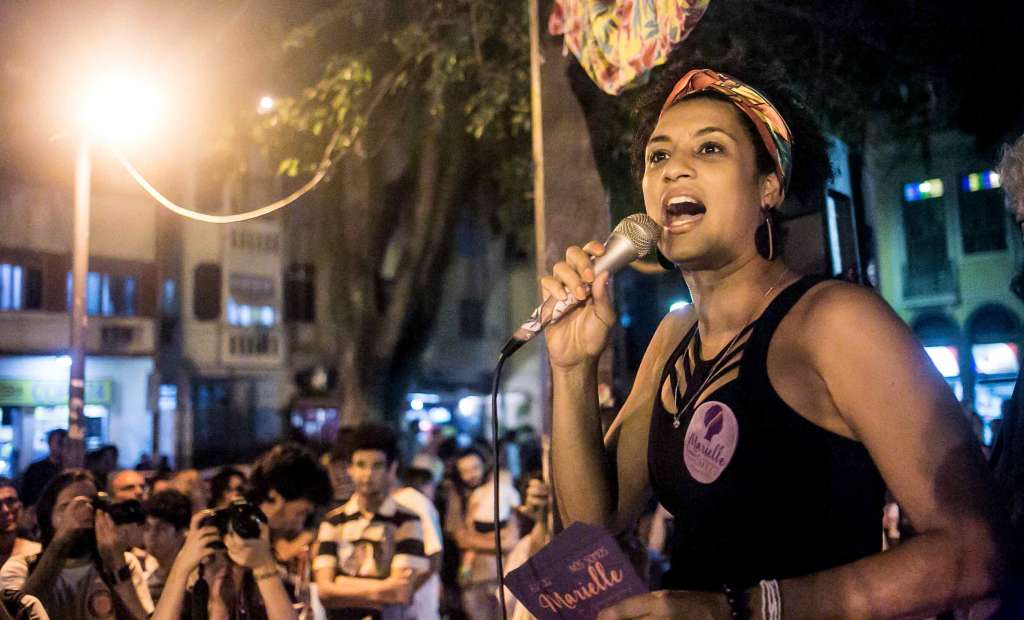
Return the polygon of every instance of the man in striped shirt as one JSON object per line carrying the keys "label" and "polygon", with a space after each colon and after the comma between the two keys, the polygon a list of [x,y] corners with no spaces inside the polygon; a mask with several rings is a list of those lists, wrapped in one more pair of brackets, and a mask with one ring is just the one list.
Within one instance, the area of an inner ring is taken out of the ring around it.
{"label": "man in striped shirt", "polygon": [[353,496],[343,505],[327,514],[318,532],[318,548],[313,567],[319,596],[331,620],[396,620],[402,618],[403,609],[408,605],[420,577],[429,574],[429,562],[424,553],[422,529],[419,517],[396,503],[389,495],[397,469],[398,444],[396,434],[386,426],[367,424],[356,428],[349,437],[351,461],[348,467],[355,489]]}

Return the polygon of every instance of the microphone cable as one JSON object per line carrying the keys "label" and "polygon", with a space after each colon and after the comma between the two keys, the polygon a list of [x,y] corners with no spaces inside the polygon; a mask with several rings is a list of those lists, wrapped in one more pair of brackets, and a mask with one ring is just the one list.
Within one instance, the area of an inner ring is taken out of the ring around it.
{"label": "microphone cable", "polygon": [[[500,467],[498,399],[502,370],[508,355],[503,351],[499,356],[494,373],[491,395],[491,411],[493,464],[493,495],[494,511],[493,516],[496,551],[496,558],[499,598],[501,620],[507,620],[506,602],[504,578],[503,553],[501,539],[500,510]],[[509,514],[509,519],[515,518],[514,510]]]}

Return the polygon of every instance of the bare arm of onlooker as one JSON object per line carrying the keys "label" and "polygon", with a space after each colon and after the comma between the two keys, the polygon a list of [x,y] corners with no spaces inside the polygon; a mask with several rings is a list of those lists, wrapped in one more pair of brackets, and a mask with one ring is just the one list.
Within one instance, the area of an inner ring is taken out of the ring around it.
{"label": "bare arm of onlooker", "polygon": [[414,592],[418,591],[433,575],[440,573],[442,562],[442,554],[439,552],[426,557],[429,562],[429,570],[425,572],[416,572],[413,587]]}
{"label": "bare arm of onlooker", "polygon": [[232,574],[235,566],[227,556],[226,550],[217,550],[203,567],[204,577],[208,584],[209,590],[209,598],[207,608],[208,620],[230,620],[231,614],[226,600],[233,600],[234,592],[227,596],[225,591],[232,582]]}
{"label": "bare arm of onlooker", "polygon": [[200,521],[212,511],[200,511],[193,516],[188,534],[182,547],[179,551],[169,572],[152,620],[179,620],[184,602],[190,576],[205,558],[212,556],[216,552],[210,545],[219,539],[219,534],[215,526],[200,527]]}
{"label": "bare arm of onlooker", "polygon": [[464,518],[463,511],[459,494],[454,485],[451,481],[445,481],[444,485],[445,511],[445,517],[442,526],[444,533],[450,537],[455,538],[456,534],[464,525]]}
{"label": "bare arm of onlooker", "polygon": [[260,523],[260,538],[246,539],[231,531],[224,537],[224,543],[232,561],[253,571],[259,593],[266,609],[268,618],[285,620],[291,618],[298,619],[286,589],[278,573],[270,543],[269,530],[266,524]]}
{"label": "bare arm of onlooker", "polygon": [[[109,514],[98,509],[95,513],[95,531],[97,548],[105,571],[111,575],[118,575],[128,566],[125,554],[128,550],[127,541],[118,537],[118,529]],[[146,591],[144,599],[140,598],[140,594],[132,578],[117,581],[113,584],[112,591],[118,598],[131,616],[139,620],[145,619],[152,610],[152,603]],[[132,577],[136,576],[133,570]]]}
{"label": "bare arm of onlooker", "polygon": [[859,287],[837,283],[823,286],[811,292],[817,298],[808,300],[808,311],[792,327],[805,335],[800,341],[807,348],[806,356],[850,435],[864,443],[891,490],[919,533],[893,550],[808,577],[782,582],[787,618],[924,616],[981,597],[995,589],[1003,560],[999,551],[1003,522],[993,498],[991,480],[978,443],[954,397],[907,326],[877,295]]}
{"label": "bare arm of onlooker", "polygon": [[[473,550],[494,553],[496,547],[495,538],[493,532],[479,532],[468,526],[464,527],[455,532],[455,538],[460,550],[465,551]],[[507,554],[520,539],[518,525],[515,518],[509,518],[501,531],[501,539],[503,551]]]}
{"label": "bare arm of onlooker", "polygon": [[315,571],[315,580],[320,599],[326,608],[339,608],[352,607],[379,608],[389,605],[408,605],[413,593],[413,571],[406,569],[394,571],[385,579],[365,578],[336,575],[336,570],[332,568],[320,568]]}
{"label": "bare arm of onlooker", "polygon": [[82,496],[74,498],[66,510],[68,518],[64,519],[62,527],[56,531],[53,538],[43,552],[38,563],[28,576],[22,589],[25,593],[39,597],[51,589],[62,569],[68,553],[77,538],[92,526],[92,517],[93,509],[89,498]]}

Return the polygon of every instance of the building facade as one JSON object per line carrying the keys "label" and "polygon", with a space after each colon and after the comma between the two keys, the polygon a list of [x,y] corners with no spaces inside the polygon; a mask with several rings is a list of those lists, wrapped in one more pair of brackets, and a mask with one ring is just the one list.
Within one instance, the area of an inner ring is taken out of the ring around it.
{"label": "building facade", "polygon": [[921,142],[895,141],[875,145],[866,152],[864,178],[865,199],[876,228],[880,292],[921,339],[931,357],[969,413],[978,414],[986,442],[991,441],[994,423],[1000,416],[1003,402],[1010,396],[1017,371],[1024,306],[1008,287],[1023,258],[1019,232],[1006,210],[994,159],[978,152],[971,137],[949,130],[928,135],[929,162],[924,156]]}
{"label": "building facade", "polygon": [[[0,475],[12,475],[47,453],[45,435],[51,428],[67,428],[70,332],[72,195],[69,187],[6,177],[0,179]],[[155,258],[155,211],[139,190],[98,188],[93,194],[90,227],[90,259],[87,286],[88,337],[86,343],[86,446],[89,450],[109,443],[119,446],[121,463],[132,464],[151,449],[157,341],[157,272]]]}

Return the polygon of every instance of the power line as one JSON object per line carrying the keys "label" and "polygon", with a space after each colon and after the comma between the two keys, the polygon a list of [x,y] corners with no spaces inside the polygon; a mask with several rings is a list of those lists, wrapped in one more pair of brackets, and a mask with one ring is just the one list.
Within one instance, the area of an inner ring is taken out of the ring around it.
{"label": "power line", "polygon": [[317,186],[325,177],[333,162],[332,155],[341,136],[342,130],[339,126],[335,131],[325,150],[322,158],[313,177],[300,188],[286,197],[260,208],[236,214],[226,215],[212,215],[185,208],[175,203],[165,196],[146,180],[143,176],[128,160],[116,145],[111,145],[113,153],[118,161],[133,179],[155,200],[162,206],[177,214],[190,219],[216,224],[231,224],[258,218],[290,205]]}

